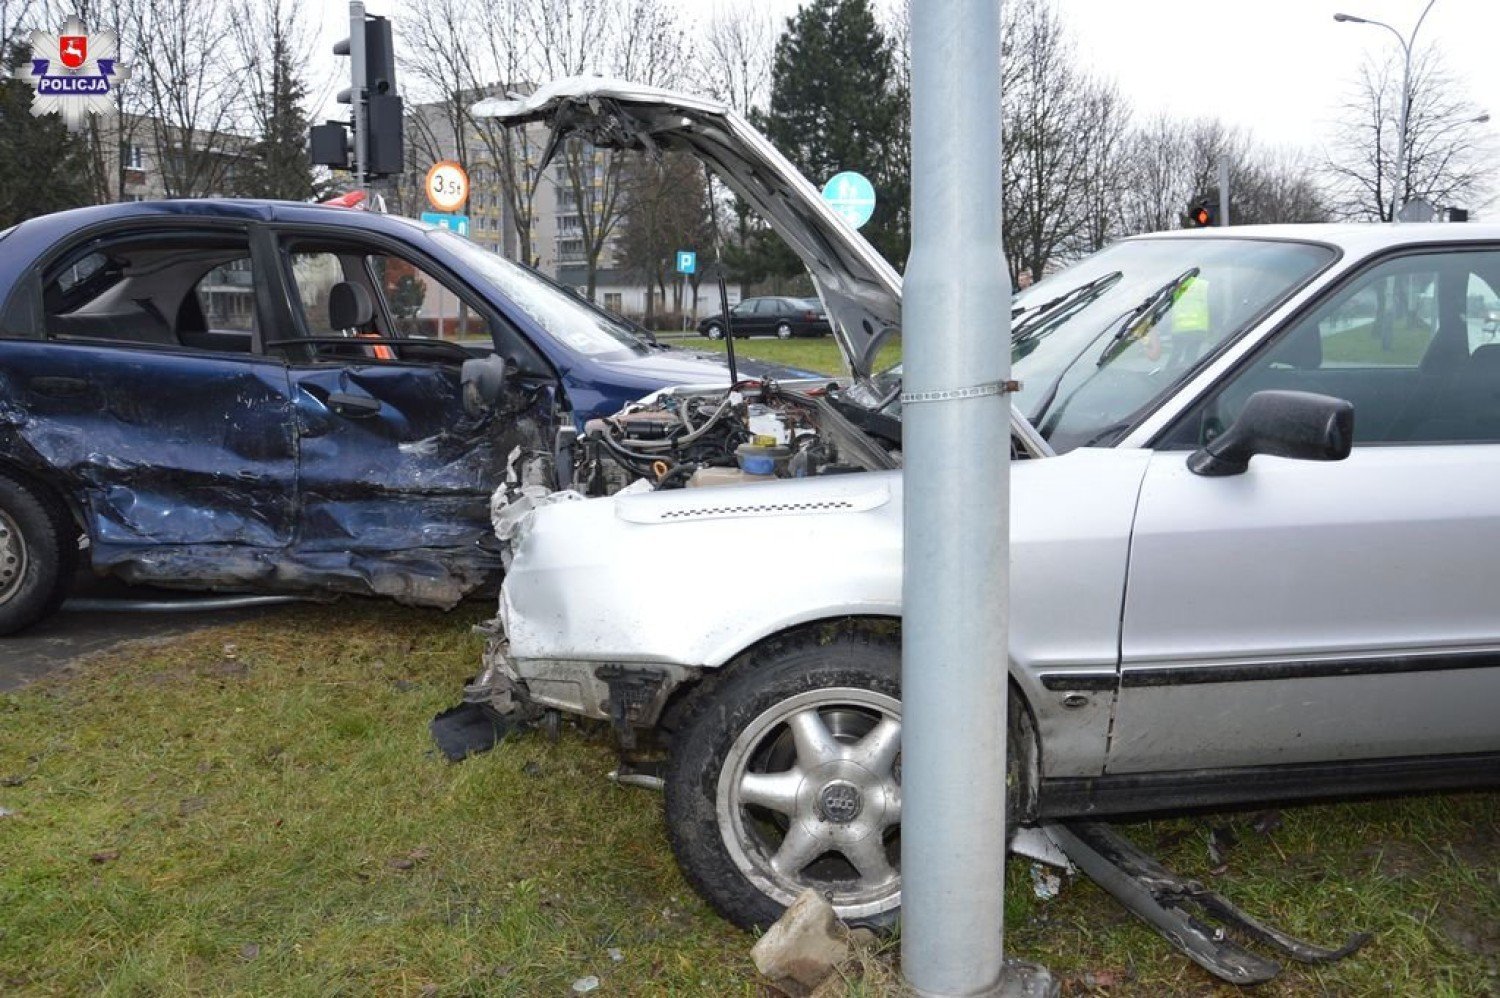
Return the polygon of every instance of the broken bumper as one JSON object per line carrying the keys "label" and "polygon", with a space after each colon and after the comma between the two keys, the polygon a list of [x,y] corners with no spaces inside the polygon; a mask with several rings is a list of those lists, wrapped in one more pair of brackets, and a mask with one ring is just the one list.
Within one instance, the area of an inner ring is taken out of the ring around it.
{"label": "broken bumper", "polygon": [[489,635],[480,675],[464,689],[464,702],[481,705],[501,716],[526,715],[549,709],[613,723],[625,737],[634,729],[654,726],[673,689],[698,676],[702,670],[669,664],[606,663],[577,660],[516,660],[510,655],[509,644],[496,621],[481,628]]}

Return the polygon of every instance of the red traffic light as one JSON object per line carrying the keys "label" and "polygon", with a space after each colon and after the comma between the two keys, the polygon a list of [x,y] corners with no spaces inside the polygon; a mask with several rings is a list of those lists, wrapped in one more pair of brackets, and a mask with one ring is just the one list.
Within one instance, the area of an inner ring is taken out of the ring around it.
{"label": "red traffic light", "polygon": [[1210,197],[1198,197],[1190,204],[1187,216],[1187,226],[1192,227],[1210,227],[1218,224],[1218,209]]}

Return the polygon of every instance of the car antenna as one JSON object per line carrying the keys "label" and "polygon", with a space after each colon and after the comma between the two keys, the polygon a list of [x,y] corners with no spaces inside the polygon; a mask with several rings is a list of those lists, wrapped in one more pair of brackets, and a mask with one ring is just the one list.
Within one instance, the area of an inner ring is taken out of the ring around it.
{"label": "car antenna", "polygon": [[713,174],[706,162],[704,166],[705,180],[705,188],[710,218],[715,260],[718,272],[717,282],[724,328],[727,359],[730,375],[730,389],[732,392],[739,383],[733,331],[727,293],[724,263],[722,257],[722,241],[717,221],[712,192]]}

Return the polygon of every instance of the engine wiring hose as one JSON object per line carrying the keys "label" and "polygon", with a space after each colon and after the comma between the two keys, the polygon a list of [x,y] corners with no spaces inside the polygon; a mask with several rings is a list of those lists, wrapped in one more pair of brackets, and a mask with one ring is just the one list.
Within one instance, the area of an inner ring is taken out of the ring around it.
{"label": "engine wiring hose", "polygon": [[683,463],[675,466],[659,479],[657,488],[663,490],[684,487],[690,477],[701,467],[696,463]]}
{"label": "engine wiring hose", "polygon": [[657,455],[639,453],[629,450],[610,438],[608,434],[600,432],[589,437],[603,446],[622,464],[635,473],[644,477],[650,475],[652,463],[658,459]]}
{"label": "engine wiring hose", "polygon": [[[681,436],[649,441],[643,440],[633,442],[633,447],[640,451],[674,450],[699,439],[720,420],[731,405],[731,399],[727,395],[723,401],[706,420],[695,429]],[[616,420],[610,419],[610,426],[618,432],[624,432]]]}

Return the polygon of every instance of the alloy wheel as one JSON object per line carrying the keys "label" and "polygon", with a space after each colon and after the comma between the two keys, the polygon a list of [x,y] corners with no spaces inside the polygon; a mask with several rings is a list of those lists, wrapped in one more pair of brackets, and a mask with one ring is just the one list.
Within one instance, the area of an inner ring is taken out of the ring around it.
{"label": "alloy wheel", "polygon": [[900,903],[899,830],[901,807],[900,768],[900,703],[893,697],[859,688],[828,688],[809,691],[778,702],[749,724],[730,747],[719,777],[716,807],[721,834],[734,864],[758,889],[787,906],[807,887],[826,893],[842,919],[867,918],[895,908]]}

